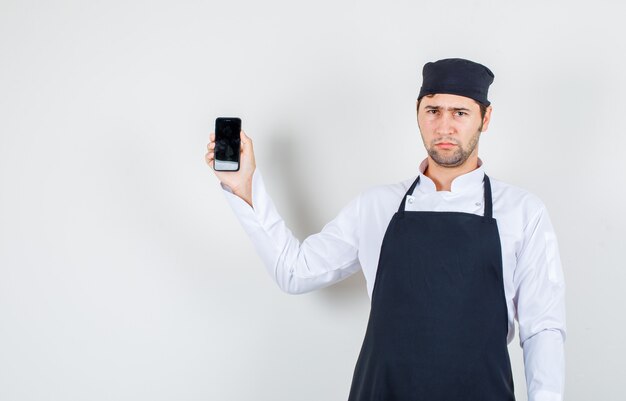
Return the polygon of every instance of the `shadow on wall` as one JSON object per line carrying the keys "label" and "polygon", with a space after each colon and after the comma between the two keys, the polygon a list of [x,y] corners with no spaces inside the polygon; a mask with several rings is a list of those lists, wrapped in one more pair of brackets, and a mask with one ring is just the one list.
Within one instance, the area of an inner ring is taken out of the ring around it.
{"label": "shadow on wall", "polygon": [[[302,241],[308,236],[304,233],[317,233],[326,222],[319,224],[322,217],[315,213],[318,209],[313,198],[307,196],[307,188],[310,184],[308,180],[298,173],[297,153],[292,129],[286,128],[279,128],[273,130],[265,139],[265,146],[267,146],[269,159],[273,162],[261,168],[273,176],[278,177],[284,188],[290,189],[286,193],[290,207],[298,209],[293,213],[299,217],[292,223],[286,223],[298,239]],[[367,296],[366,283],[363,275],[360,271],[334,285],[314,291],[321,302],[334,309],[341,308],[350,308],[362,306],[364,301],[369,305],[369,300]],[[279,209],[279,213],[284,216],[283,211]],[[306,211],[306,213],[297,213],[297,211]]]}

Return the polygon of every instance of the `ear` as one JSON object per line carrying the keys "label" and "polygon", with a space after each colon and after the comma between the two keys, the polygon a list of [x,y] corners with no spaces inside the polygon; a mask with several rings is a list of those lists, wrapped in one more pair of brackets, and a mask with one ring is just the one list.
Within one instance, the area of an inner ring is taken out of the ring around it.
{"label": "ear", "polygon": [[481,131],[482,132],[487,131],[489,124],[492,110],[492,106],[491,105],[487,107],[484,118],[483,119],[483,125]]}

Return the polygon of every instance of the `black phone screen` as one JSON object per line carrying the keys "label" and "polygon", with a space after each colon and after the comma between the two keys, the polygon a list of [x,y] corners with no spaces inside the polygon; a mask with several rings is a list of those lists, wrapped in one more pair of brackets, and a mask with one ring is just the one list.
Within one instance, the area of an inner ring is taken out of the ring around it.
{"label": "black phone screen", "polygon": [[[239,170],[240,143],[241,118],[230,118],[220,117],[216,119],[215,136],[215,151],[216,169],[225,170]],[[219,169],[217,161],[225,162],[219,164]]]}

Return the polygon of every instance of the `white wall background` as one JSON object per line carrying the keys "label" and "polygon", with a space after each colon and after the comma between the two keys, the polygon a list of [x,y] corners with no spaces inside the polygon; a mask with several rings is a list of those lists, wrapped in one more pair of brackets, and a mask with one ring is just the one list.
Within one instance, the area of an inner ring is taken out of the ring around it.
{"label": "white wall background", "polygon": [[[318,231],[351,199],[368,186],[399,181],[414,175],[424,154],[414,110],[424,62],[450,57],[466,57],[488,65],[497,76],[489,94],[494,106],[492,123],[481,141],[480,154],[490,175],[533,191],[546,202],[558,235],[567,286],[568,322],[566,400],[623,400],[624,362],[624,246],[626,45],[622,3],[606,1],[402,1],[390,2],[324,1],[0,1],[0,400],[345,400],[367,322],[369,303],[361,273],[325,290],[298,296],[284,294],[274,285],[225,200],[215,176],[203,160],[209,135],[216,116],[239,116],[255,145],[257,161],[278,209],[300,239]],[[522,354],[517,338],[510,346],[518,400],[526,400]]]}

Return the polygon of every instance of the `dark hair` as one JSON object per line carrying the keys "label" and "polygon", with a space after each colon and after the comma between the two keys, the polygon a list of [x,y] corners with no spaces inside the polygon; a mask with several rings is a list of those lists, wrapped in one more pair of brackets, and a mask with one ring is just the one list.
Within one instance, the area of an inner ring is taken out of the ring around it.
{"label": "dark hair", "polygon": [[[474,100],[479,106],[481,115],[481,119],[484,119],[484,117],[486,113],[487,106],[475,100]],[[419,110],[419,106],[423,97],[418,100],[416,111],[417,110]],[[430,97],[434,96],[434,94],[429,94],[424,96]]]}

